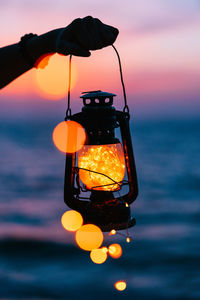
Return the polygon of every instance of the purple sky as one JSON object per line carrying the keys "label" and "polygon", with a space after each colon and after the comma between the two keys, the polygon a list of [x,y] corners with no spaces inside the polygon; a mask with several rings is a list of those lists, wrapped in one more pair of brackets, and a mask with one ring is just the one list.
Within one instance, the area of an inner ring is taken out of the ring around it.
{"label": "purple sky", "polygon": [[[199,82],[200,70],[200,0],[128,0],[120,1],[116,0],[110,1],[75,0],[71,1],[61,0],[36,0],[32,1],[22,0],[0,0],[0,16],[1,46],[18,41],[23,34],[31,32],[39,34],[70,23],[74,18],[89,15],[100,18],[104,22],[119,27],[120,33],[116,45],[122,58],[125,80],[130,103],[147,113],[152,110],[173,112],[181,110],[186,114],[199,112],[200,104],[200,86]],[[101,65],[103,59],[104,65],[118,81],[118,71],[115,65],[116,61],[110,50],[103,49],[101,53],[94,53],[89,62],[91,73]],[[12,86],[6,87],[0,95],[0,100],[3,107],[13,104],[13,99],[17,102],[20,97],[28,99],[31,106],[33,95],[29,92],[13,92],[17,85],[17,81]],[[30,86],[33,86],[30,75],[25,74],[24,82],[30,82]],[[120,93],[120,88],[110,84],[113,92]],[[43,101],[34,94],[34,99],[43,105]],[[86,62],[78,62],[82,65],[86,66]],[[78,97],[78,92],[74,95]]]}

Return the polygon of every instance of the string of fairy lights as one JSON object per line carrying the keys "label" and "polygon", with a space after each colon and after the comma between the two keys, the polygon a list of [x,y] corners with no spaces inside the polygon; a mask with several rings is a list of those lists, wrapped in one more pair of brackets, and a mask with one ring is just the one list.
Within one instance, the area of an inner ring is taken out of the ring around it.
{"label": "string of fairy lights", "polygon": [[[64,213],[61,218],[61,223],[63,227],[67,231],[75,233],[75,241],[78,246],[84,251],[88,251],[90,254],[90,258],[92,262],[96,264],[100,264],[105,263],[108,257],[115,259],[119,259],[122,255],[122,248],[119,243],[112,243],[106,246],[101,244],[109,238],[113,236],[117,236],[125,238],[126,242],[129,243],[131,242],[132,238],[129,233],[128,228],[124,232],[113,229],[109,232],[103,234],[102,230],[97,226],[93,224],[83,224],[83,219],[80,213],[73,210],[69,210]],[[77,136],[73,133],[78,131],[80,124],[73,121],[64,121],[57,125],[53,133],[53,140],[56,147],[61,151],[65,153],[75,151],[79,151],[84,144],[85,139],[81,139],[77,144]],[[93,173],[107,178],[111,182],[111,186],[114,184],[120,187],[128,183],[125,180],[118,182],[109,176],[101,172],[89,170],[83,168],[85,172],[89,173]],[[122,291],[126,289],[126,280],[120,280],[116,282],[115,281],[114,286],[117,290]],[[79,173],[81,168],[75,167],[73,171]],[[88,191],[87,186],[83,186],[82,190]],[[120,195],[120,190],[115,191]],[[127,207],[130,205],[126,202],[125,205]],[[74,130],[74,126],[77,126],[76,130]],[[95,184],[93,188],[97,188]],[[89,199],[85,197],[84,199]]]}
{"label": "string of fairy lights", "polygon": [[[127,229],[127,233],[123,233],[113,229],[108,233],[104,234],[98,226],[93,224],[83,224],[83,220],[82,215],[78,212],[74,210],[69,210],[64,213],[61,218],[61,223],[63,227],[66,231],[73,232],[75,233],[75,241],[79,248],[90,253],[90,258],[93,263],[97,264],[101,264],[105,263],[108,257],[115,259],[119,259],[122,255],[123,251],[121,245],[118,243],[112,243],[107,246],[103,246],[103,241],[110,237],[117,235],[121,236],[126,238],[126,242],[130,243],[132,239],[129,234]],[[115,281],[114,286],[117,290],[122,291],[126,289],[126,280],[120,280],[116,282]]]}
{"label": "string of fairy lights", "polygon": [[[120,154],[121,149],[117,149],[119,154],[115,158],[107,156],[107,161],[104,157],[104,165],[106,161],[109,165],[110,173],[105,174],[101,168],[91,167],[90,163],[92,160],[89,154],[90,150],[95,156],[99,155],[100,146],[95,146],[87,149],[84,145],[86,138],[84,131],[80,124],[70,120],[71,116],[70,98],[71,76],[71,63],[72,57],[70,54],[69,63],[69,80],[67,104],[67,108],[65,121],[58,124],[53,133],[53,139],[54,143],[59,150],[66,153],[71,153],[79,151],[79,158],[78,167],[74,167],[73,171],[77,177],[77,186],[82,192],[86,192],[90,190],[108,190],[118,192],[120,197],[120,190],[122,186],[128,184],[128,180],[123,180],[125,173],[125,161],[123,155]],[[118,235],[119,236],[125,238],[126,243],[130,243],[132,240],[128,230],[128,223],[124,233],[113,228],[106,234],[102,232],[101,228],[94,224],[84,224],[82,215],[78,211],[72,210],[64,212],[61,218],[61,223],[64,229],[75,234],[75,241],[79,248],[85,251],[89,252],[91,261],[96,264],[100,264],[105,263],[108,257],[115,259],[119,259],[122,255],[122,246],[118,243],[112,243],[107,246],[103,244],[106,240]],[[112,46],[117,55],[119,63],[121,80],[123,89],[125,107],[122,111],[129,115],[129,110],[126,97],[125,88],[123,80],[121,64],[119,53],[113,45]],[[125,290],[127,285],[125,280],[120,280],[114,283],[114,287],[119,291]],[[81,137],[77,137],[77,131],[82,132]],[[90,199],[86,197],[81,197],[78,199]],[[80,186],[80,178],[84,186]],[[101,182],[97,186],[93,182]],[[124,203],[126,207],[130,207],[128,203]],[[112,149],[110,152],[114,153],[116,149]],[[118,146],[110,145],[110,148]],[[110,149],[105,150],[104,146],[104,153]],[[102,181],[102,177],[105,179]]]}

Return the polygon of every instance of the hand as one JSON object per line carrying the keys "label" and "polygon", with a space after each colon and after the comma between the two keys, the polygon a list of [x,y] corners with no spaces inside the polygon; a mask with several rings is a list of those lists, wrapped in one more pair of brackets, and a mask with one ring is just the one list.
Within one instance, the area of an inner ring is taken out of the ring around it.
{"label": "hand", "polygon": [[118,29],[103,23],[98,19],[88,16],[84,18],[75,19],[71,24],[64,28],[61,28],[56,39],[56,52],[66,55],[71,54],[73,55],[87,57],[91,55],[90,50],[96,50],[113,44],[115,41],[119,32]]}

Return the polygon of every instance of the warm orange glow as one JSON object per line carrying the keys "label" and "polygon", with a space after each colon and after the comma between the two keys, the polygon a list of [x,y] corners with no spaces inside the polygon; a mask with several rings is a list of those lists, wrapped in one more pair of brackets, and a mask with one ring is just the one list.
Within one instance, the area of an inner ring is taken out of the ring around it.
{"label": "warm orange glow", "polygon": [[64,121],[60,123],[59,123],[54,129],[52,138],[55,145],[59,150],[65,153],[73,153],[79,150],[83,145],[85,143],[86,137],[85,131],[83,127],[78,123],[73,121]]}
{"label": "warm orange glow", "polygon": [[87,225],[83,225],[76,233],[76,234],[75,238],[77,243],[80,248],[87,251],[92,251],[90,250],[96,249],[100,247],[103,241],[103,234],[101,230],[98,226],[91,224],[85,224]]}
{"label": "warm orange glow", "polygon": [[[41,59],[37,61],[36,80],[38,87],[38,93],[45,98],[52,100],[58,100],[62,98],[67,95],[68,85],[68,61],[69,59],[65,56],[57,54],[45,56]],[[73,62],[71,90],[74,86],[77,78],[77,73]]]}
{"label": "warm orange glow", "polygon": [[110,256],[116,259],[119,258],[122,254],[122,249],[120,245],[118,244],[113,244],[109,246],[108,251]]}
{"label": "warm orange glow", "polygon": [[90,254],[90,257],[93,262],[97,264],[101,264],[105,262],[107,258],[107,254],[104,250],[103,248],[98,248],[100,249],[93,249]]}
{"label": "warm orange glow", "polygon": [[71,231],[75,231],[79,229],[82,225],[83,223],[83,219],[80,213],[74,210],[69,210],[71,211],[67,211],[62,215],[61,220],[62,225],[66,230]]}
{"label": "warm orange glow", "polygon": [[125,281],[117,281],[114,285],[117,290],[122,291],[126,289],[126,285],[127,286]]}
{"label": "warm orange glow", "polygon": [[116,233],[116,229],[115,231],[114,229],[110,231],[109,234],[110,235],[115,235]]}
{"label": "warm orange glow", "polygon": [[[119,184],[113,184],[113,180],[116,182],[119,182],[123,180],[125,173],[125,162],[123,150],[122,145],[119,143],[115,144],[101,145],[91,145],[93,146],[87,145],[83,146],[79,153],[78,164],[79,168],[83,168],[87,169],[107,175],[108,177],[103,175],[90,172],[82,170],[79,171],[81,181],[87,186],[88,189],[94,188],[96,190],[100,190],[111,191],[119,189]],[[112,180],[108,178],[112,178]]]}
{"label": "warm orange glow", "polygon": [[38,68],[43,69],[48,65],[49,61],[53,54],[54,53],[48,53],[50,54],[45,54],[40,57],[36,62],[34,66],[38,69]]}
{"label": "warm orange glow", "polygon": [[126,240],[127,243],[130,243],[131,242],[131,238],[129,237],[127,237]]}

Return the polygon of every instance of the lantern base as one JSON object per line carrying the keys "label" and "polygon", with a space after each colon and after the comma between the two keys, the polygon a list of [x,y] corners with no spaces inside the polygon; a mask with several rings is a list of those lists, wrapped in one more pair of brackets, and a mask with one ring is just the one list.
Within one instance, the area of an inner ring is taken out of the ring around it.
{"label": "lantern base", "polygon": [[131,215],[130,207],[126,205],[122,198],[114,198],[113,192],[96,191],[92,191],[90,199],[92,201],[87,204],[87,208],[82,212],[83,219],[85,224],[91,223],[96,225],[100,227],[104,231],[111,231],[112,229],[119,230],[126,229],[135,225],[136,223],[135,218],[132,218]]}
{"label": "lantern base", "polygon": [[103,232],[108,232],[112,230],[112,229],[117,230],[122,230],[127,229],[136,225],[136,219],[131,217],[130,218],[128,222],[116,223],[118,224],[114,223],[110,223],[105,225],[101,225],[95,224],[98,225],[100,227]]}

